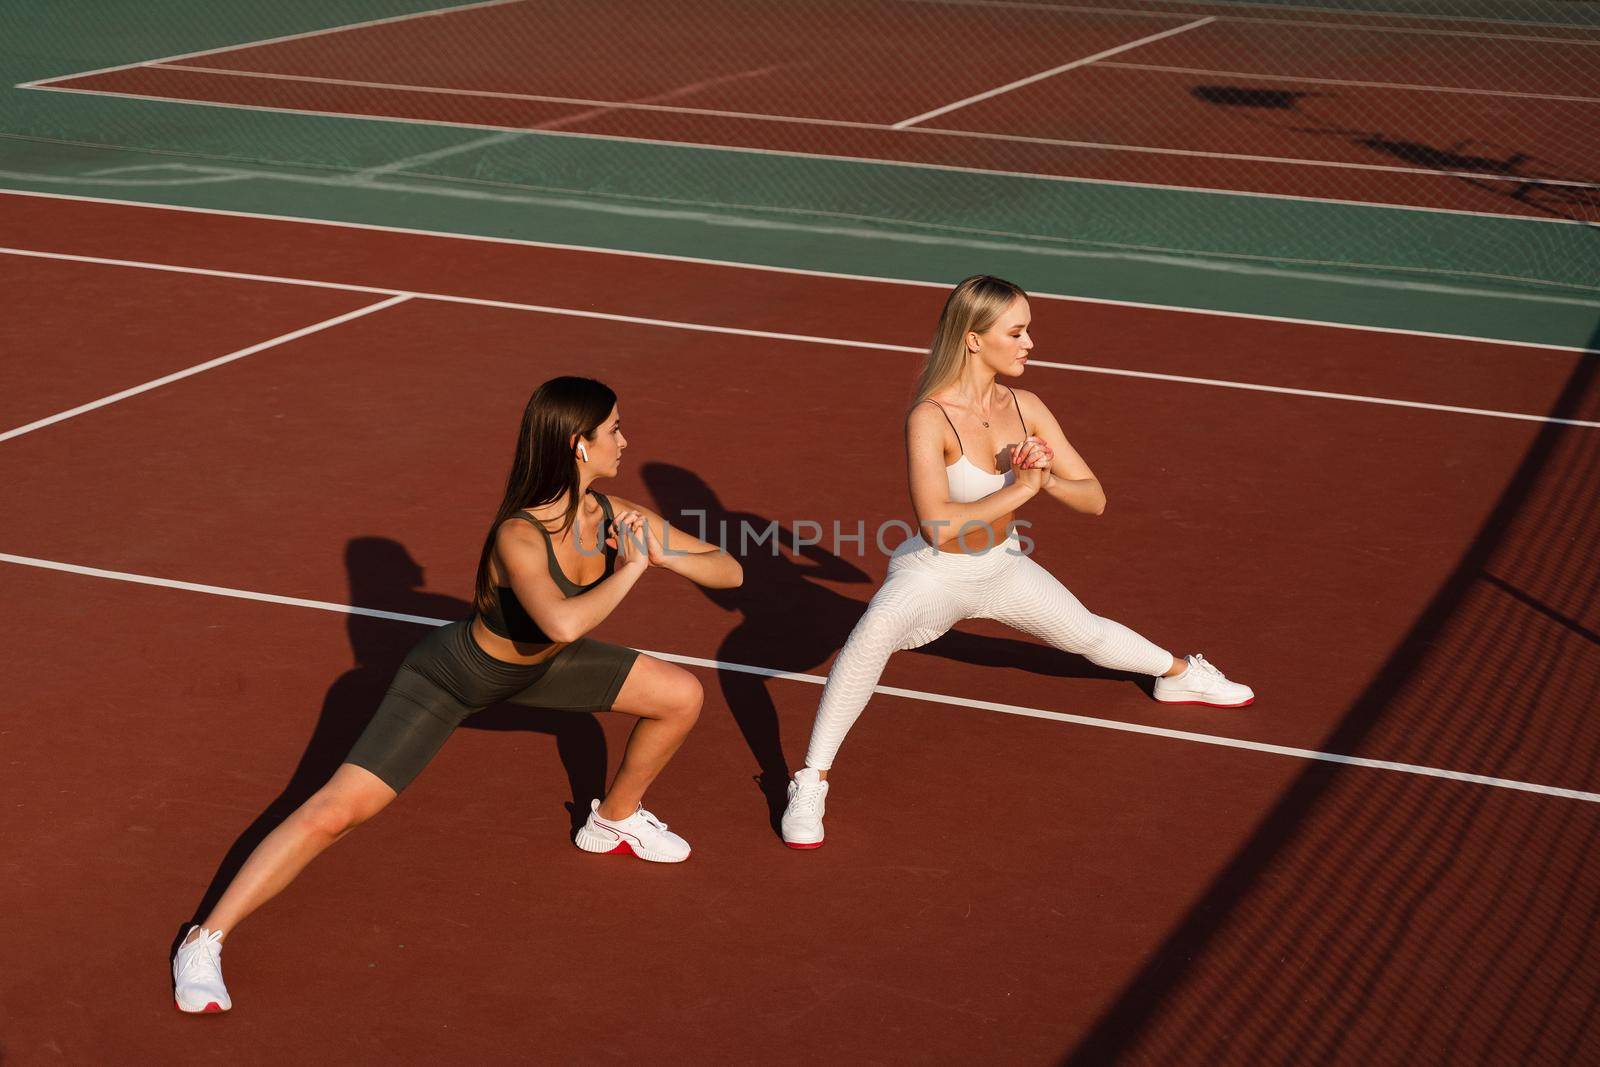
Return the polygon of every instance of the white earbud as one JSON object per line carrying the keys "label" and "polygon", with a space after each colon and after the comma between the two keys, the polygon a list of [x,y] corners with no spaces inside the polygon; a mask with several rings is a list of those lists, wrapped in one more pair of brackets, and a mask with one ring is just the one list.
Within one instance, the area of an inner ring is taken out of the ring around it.
{"label": "white earbud", "polygon": [[580,459],[587,462],[589,457],[584,442],[578,442],[576,447],[577,453]]}

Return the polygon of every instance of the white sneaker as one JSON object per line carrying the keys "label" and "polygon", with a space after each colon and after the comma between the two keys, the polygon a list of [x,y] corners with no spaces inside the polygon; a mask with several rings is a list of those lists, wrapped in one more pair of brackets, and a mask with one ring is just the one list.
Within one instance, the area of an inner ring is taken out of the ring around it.
{"label": "white sneaker", "polygon": [[823,820],[828,783],[820,779],[818,771],[812,768],[802,768],[788,785],[788,803],[780,824],[782,839],[788,847],[798,849],[812,849],[820,847],[824,840]]}
{"label": "white sneaker", "polygon": [[1228,680],[1218,669],[1197,653],[1186,657],[1187,669],[1176,677],[1159,677],[1155,680],[1154,695],[1158,701],[1177,704],[1192,704],[1216,707],[1240,707],[1253,703],[1254,693],[1250,687]]}
{"label": "white sneaker", "polygon": [[652,814],[641,807],[624,820],[607,820],[598,815],[599,802],[597,798],[591,802],[591,812],[585,824],[577,833],[575,842],[579,848],[592,853],[628,853],[647,861],[673,863],[685,861],[691,855],[691,848],[685,839],[673,833]]}
{"label": "white sneaker", "polygon": [[230,1010],[231,1000],[223,981],[220,965],[223,933],[191,926],[191,932],[199,928],[199,936],[179,947],[173,961],[175,999],[178,1010],[189,1013],[218,1013]]}

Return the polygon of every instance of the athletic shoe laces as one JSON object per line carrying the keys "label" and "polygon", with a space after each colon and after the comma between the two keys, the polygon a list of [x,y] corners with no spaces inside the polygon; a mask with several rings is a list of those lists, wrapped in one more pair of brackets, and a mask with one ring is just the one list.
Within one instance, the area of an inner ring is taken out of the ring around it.
{"label": "athletic shoe laces", "polygon": [[1206,680],[1220,682],[1227,680],[1220,670],[1210,663],[1201,655],[1197,653],[1192,656],[1191,666],[1199,670]]}
{"label": "athletic shoe laces", "polygon": [[639,808],[636,813],[643,821],[658,830],[665,831],[668,829],[667,824],[662,822],[650,812],[644,809]]}
{"label": "athletic shoe laces", "polygon": [[806,785],[798,784],[793,798],[790,802],[790,806],[797,814],[812,815],[816,813],[823,795],[823,791],[820,782],[813,785]]}
{"label": "athletic shoe laces", "polygon": [[182,948],[188,950],[182,970],[186,978],[220,978],[220,969],[217,955],[220,951],[221,932],[209,932]]}

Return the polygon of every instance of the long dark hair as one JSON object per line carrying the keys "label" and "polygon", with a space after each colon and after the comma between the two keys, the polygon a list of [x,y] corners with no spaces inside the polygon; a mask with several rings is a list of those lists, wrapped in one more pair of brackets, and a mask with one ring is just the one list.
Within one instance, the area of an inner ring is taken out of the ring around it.
{"label": "long dark hair", "polygon": [[530,397],[522,418],[513,459],[503,498],[487,533],[477,569],[474,603],[480,613],[492,609],[493,601],[490,562],[500,525],[520,510],[546,504],[568,494],[566,510],[556,534],[571,527],[580,504],[578,463],[571,440],[575,434],[589,440],[616,405],[617,395],[599,380],[565,375],[544,382]]}

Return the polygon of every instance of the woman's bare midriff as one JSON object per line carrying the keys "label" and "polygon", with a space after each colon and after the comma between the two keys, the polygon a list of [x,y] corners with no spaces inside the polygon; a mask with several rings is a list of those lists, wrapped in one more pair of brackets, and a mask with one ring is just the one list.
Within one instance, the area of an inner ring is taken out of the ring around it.
{"label": "woman's bare midriff", "polygon": [[992,523],[967,524],[967,533],[951,539],[939,546],[941,552],[972,554],[983,552],[1000,545],[1006,541],[1015,513],[1008,513],[999,517]]}
{"label": "woman's bare midriff", "polygon": [[539,663],[557,654],[566,645],[562,643],[534,644],[518,643],[495,634],[487,628],[481,617],[474,617],[471,629],[472,637],[485,653],[498,660],[515,664],[528,665]]}

